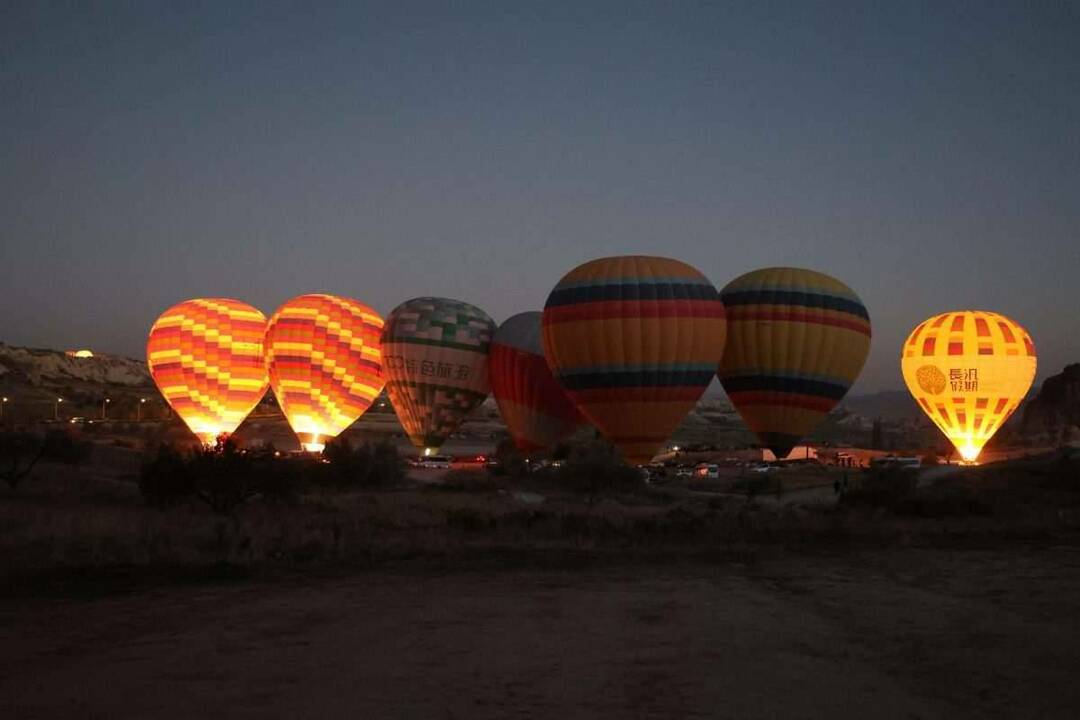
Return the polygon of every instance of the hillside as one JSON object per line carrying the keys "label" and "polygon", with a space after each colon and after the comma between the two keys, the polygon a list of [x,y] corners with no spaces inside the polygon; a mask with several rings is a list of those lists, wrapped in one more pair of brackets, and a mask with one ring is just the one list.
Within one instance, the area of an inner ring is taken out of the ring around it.
{"label": "hillside", "polygon": [[[73,357],[62,351],[11,346],[0,343],[0,393],[9,400],[5,403],[4,414],[9,423],[82,415],[100,417],[104,399],[109,398],[112,417],[137,416],[135,405],[142,396],[156,400],[157,396],[144,361],[116,355],[96,354],[92,357]],[[152,416],[161,410],[156,403],[148,403],[145,409]],[[65,400],[60,408],[52,407],[59,396]]]}
{"label": "hillside", "polygon": [[54,387],[74,383],[87,383],[131,387],[150,386],[151,381],[144,361],[116,355],[98,354],[87,358],[73,357],[61,351],[10,346],[0,343],[0,381],[5,387],[21,385],[41,387]]}
{"label": "hillside", "polygon": [[896,390],[846,397],[841,402],[839,407],[853,414],[869,419],[880,418],[885,421],[922,420],[923,413],[909,392],[905,390]]}
{"label": "hillside", "polygon": [[1046,379],[1036,395],[1023,407],[1022,432],[1027,436],[1041,438],[1050,444],[1080,441],[1080,364],[1072,364],[1065,367],[1062,372]]}

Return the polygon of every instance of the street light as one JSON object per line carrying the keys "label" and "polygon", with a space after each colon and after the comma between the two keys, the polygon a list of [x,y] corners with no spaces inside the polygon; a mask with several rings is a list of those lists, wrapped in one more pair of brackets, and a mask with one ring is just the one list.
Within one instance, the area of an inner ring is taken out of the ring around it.
{"label": "street light", "polygon": [[4,406],[9,402],[9,398],[5,396],[6,397],[2,397],[2,402],[0,402],[0,421],[4,420],[3,419],[4,411]]}
{"label": "street light", "polygon": [[107,420],[107,404],[111,403],[111,398],[104,398],[102,404],[102,420]]}
{"label": "street light", "polygon": [[63,401],[63,397],[58,397],[54,405],[54,420],[57,421],[59,420],[59,406]]}
{"label": "street light", "polygon": [[140,403],[139,401],[137,419],[141,423],[142,407],[145,402],[146,402],[146,398],[140,398]]}

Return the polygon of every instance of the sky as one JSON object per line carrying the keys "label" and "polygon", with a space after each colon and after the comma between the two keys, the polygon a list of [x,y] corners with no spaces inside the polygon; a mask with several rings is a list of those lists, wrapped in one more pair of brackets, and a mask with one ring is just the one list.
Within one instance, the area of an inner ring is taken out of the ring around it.
{"label": "sky", "polygon": [[351,296],[385,313],[411,296],[440,295],[473,302],[499,322],[520,311],[540,309],[559,277],[583,261],[608,255],[647,254],[675,257],[696,266],[719,287],[755,267],[790,265],[825,271],[851,285],[867,305],[874,326],[873,348],[854,393],[903,388],[898,359],[904,337],[925,317],[954,308],[987,309],[1007,314],[1029,329],[1038,348],[1041,378],[1080,358],[1080,5],[1071,2],[645,3],[619,2],[467,3],[2,3],[0,14],[0,342],[40,347],[93,349],[141,357],[148,328],[163,309],[190,296],[227,296],[248,301],[268,314],[292,295],[321,291]]}

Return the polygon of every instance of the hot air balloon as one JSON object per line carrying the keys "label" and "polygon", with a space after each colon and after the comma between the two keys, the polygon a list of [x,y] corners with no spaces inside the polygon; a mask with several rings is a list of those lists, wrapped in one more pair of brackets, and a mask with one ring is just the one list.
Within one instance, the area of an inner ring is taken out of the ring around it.
{"label": "hot air balloon", "polygon": [[624,256],[592,260],[568,272],[548,296],[542,320],[545,356],[555,376],[581,411],[622,454],[625,461],[641,464],[650,461],[705,391],[721,358],[725,339],[725,313],[714,286],[698,270],[678,260],[644,256]]}
{"label": "hot air balloon", "polygon": [[766,268],[747,273],[730,282],[720,293],[728,315],[728,342],[717,374],[734,407],[763,446],[769,448],[779,460],[787,457],[793,447],[813,431],[850,388],[863,367],[870,346],[871,326],[867,310],[855,292],[841,281],[816,271],[794,268]]}
{"label": "hot air balloon", "polygon": [[354,422],[369,408],[385,384],[380,339],[384,321],[374,310],[356,300],[325,294],[307,294],[288,300],[272,316],[267,327],[265,345],[269,380],[281,409],[304,449],[310,452],[320,452],[327,440],[335,437]]}
{"label": "hot air balloon", "polygon": [[552,447],[572,434],[584,421],[573,402],[555,379],[544,357],[541,336],[541,312],[526,312],[512,316],[499,326],[491,345],[489,363],[490,384],[501,415],[518,449],[526,453]]}
{"label": "hot air balloon", "polygon": [[484,401],[489,391],[488,364],[489,346],[496,326],[484,311],[467,303],[446,298],[423,297],[405,301],[389,314],[382,336],[388,395],[411,442],[429,454],[436,452],[451,433],[457,429],[469,413]]}
{"label": "hot air balloon", "polygon": [[268,381],[263,359],[263,339],[267,320],[260,310],[240,301],[226,298],[189,299],[168,309],[152,325],[147,344],[147,357],[150,374],[167,402],[204,445],[212,445],[218,436],[233,432],[263,397]]}
{"label": "hot air balloon", "polygon": [[1027,331],[1014,321],[998,313],[979,311],[952,311],[931,317],[916,328],[903,345],[901,364],[902,373],[909,390],[925,412],[951,441],[966,462],[975,462],[985,444],[1015,410],[1028,391],[1035,377],[1037,362],[1034,345]]}

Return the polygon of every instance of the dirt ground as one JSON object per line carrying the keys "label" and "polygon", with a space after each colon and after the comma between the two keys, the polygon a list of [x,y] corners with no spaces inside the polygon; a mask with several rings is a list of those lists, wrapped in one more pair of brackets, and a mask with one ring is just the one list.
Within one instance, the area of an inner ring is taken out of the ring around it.
{"label": "dirt ground", "polygon": [[786,557],[749,563],[602,565],[569,570],[371,571],[344,577],[293,576],[284,580],[160,588],[91,599],[7,599],[0,602],[0,718],[383,717],[424,718],[593,717],[865,718],[1076,717],[1080,709],[1080,627],[1075,618],[1080,592],[1080,548],[1028,550],[909,550]]}

